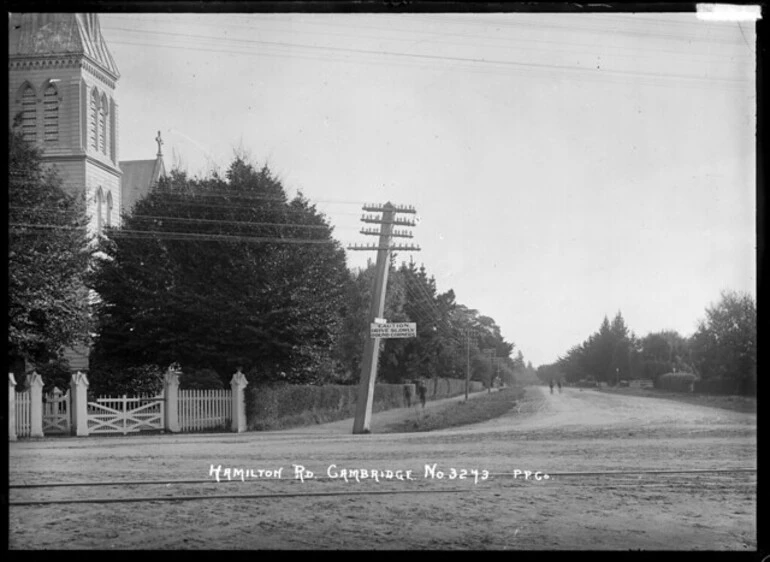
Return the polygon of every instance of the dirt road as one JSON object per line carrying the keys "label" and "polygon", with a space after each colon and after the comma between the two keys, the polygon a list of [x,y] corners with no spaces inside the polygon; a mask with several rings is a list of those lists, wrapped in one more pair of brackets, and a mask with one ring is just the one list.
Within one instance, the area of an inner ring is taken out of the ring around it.
{"label": "dirt road", "polygon": [[[227,483],[71,488],[10,489],[10,501],[49,499],[275,493],[286,497],[195,500],[186,502],[98,503],[10,506],[10,548],[149,549],[555,549],[756,550],[756,475],[736,470],[756,466],[756,415],[653,399],[574,389],[551,395],[542,387],[528,387],[526,398],[509,415],[476,425],[428,433],[391,434],[375,432],[400,416],[416,416],[414,409],[375,415],[372,435],[351,435],[352,420],[282,432],[239,434],[175,435],[53,439],[10,443],[10,483],[199,479],[210,478],[211,467],[235,468],[255,471],[253,475]],[[639,470],[731,470],[726,473],[603,475],[574,475],[567,472]],[[376,470],[379,479],[342,479],[342,468]],[[314,478],[295,479],[296,464],[314,473]],[[280,478],[259,477],[259,470],[280,471]],[[453,469],[468,471],[465,479],[449,479]],[[395,491],[388,495],[353,495],[363,491]],[[411,479],[397,480],[398,471],[412,470]],[[317,492],[350,494],[317,496],[298,495]]]}

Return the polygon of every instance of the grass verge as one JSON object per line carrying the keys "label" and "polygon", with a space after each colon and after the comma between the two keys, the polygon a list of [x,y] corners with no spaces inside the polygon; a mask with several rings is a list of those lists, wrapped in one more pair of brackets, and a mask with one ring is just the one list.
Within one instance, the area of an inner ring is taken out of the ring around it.
{"label": "grass verge", "polygon": [[646,397],[667,399],[691,404],[718,408],[745,413],[757,413],[757,404],[756,397],[694,394],[682,393],[651,388],[631,388],[603,387],[594,389],[601,392]]}
{"label": "grass verge", "polygon": [[484,396],[479,396],[467,401],[454,402],[442,408],[424,412],[416,419],[411,419],[387,426],[384,433],[425,432],[477,423],[500,417],[514,408],[524,395],[524,389],[520,387],[508,387]]}

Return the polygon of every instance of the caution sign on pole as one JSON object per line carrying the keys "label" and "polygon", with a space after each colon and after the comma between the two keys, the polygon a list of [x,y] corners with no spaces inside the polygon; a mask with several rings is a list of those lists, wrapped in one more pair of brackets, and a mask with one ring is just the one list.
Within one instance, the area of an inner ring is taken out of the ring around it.
{"label": "caution sign on pole", "polygon": [[416,337],[416,323],[372,323],[370,337],[373,338],[403,338]]}

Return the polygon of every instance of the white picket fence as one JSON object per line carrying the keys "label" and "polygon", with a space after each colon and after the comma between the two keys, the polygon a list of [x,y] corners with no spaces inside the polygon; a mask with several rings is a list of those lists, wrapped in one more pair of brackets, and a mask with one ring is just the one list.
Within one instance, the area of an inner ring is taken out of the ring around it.
{"label": "white picket fence", "polygon": [[230,426],[232,418],[232,390],[178,390],[178,417],[180,431],[200,431],[214,429],[225,429]]}
{"label": "white picket fence", "polygon": [[9,373],[9,409],[13,411],[9,419],[9,439],[13,441],[20,437],[42,437],[53,434],[84,436],[96,434],[125,434],[143,431],[159,431],[166,432],[220,430],[238,432],[246,431],[245,400],[244,390],[249,382],[240,370],[235,373],[227,390],[179,390],[178,371],[169,369],[164,379],[164,389],[158,394],[142,394],[134,396],[88,396],[88,382],[85,373],[73,373],[69,390],[65,393],[58,389],[44,395],[42,391],[44,384],[40,375],[35,373],[27,375],[27,391],[15,392],[16,382],[13,373]]}
{"label": "white picket fence", "polygon": [[23,392],[15,392],[15,413],[16,433],[17,437],[29,437],[31,433],[31,394],[28,390]]}

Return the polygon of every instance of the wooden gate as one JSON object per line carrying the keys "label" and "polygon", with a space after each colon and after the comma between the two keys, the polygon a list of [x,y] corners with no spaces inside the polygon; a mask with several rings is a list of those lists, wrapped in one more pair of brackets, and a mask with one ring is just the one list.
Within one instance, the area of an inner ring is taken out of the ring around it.
{"label": "wooden gate", "polygon": [[43,434],[69,434],[71,430],[71,421],[70,392],[64,393],[55,386],[51,393],[44,395],[43,414]]}
{"label": "wooden gate", "polygon": [[141,431],[164,430],[164,395],[157,396],[143,395],[136,397],[129,397],[125,395],[121,397],[101,397],[88,402],[87,415],[88,434],[124,434]]}

